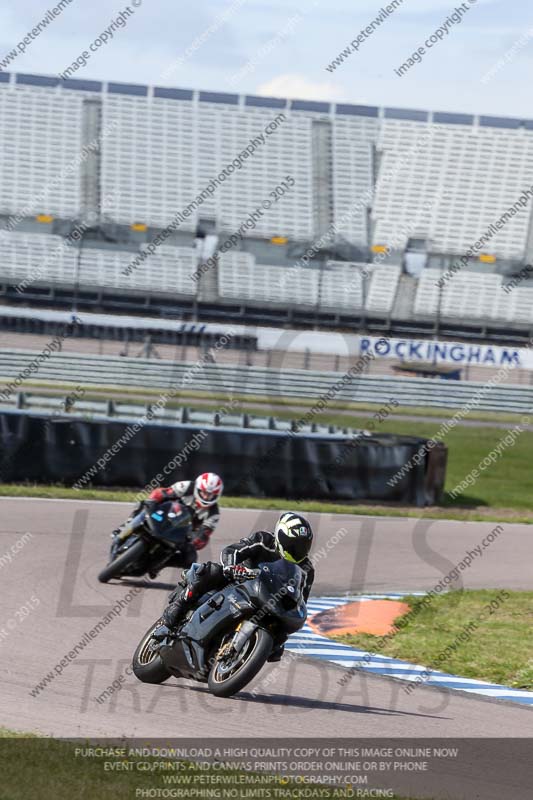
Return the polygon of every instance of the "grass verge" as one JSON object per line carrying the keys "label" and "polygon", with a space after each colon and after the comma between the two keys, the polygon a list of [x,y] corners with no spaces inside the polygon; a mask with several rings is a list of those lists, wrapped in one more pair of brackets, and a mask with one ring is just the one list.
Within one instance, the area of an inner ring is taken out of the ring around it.
{"label": "grass verge", "polygon": [[[76,757],[75,748],[90,747],[94,745],[17,733],[0,729],[0,752],[2,759],[2,787],[0,795],[4,800],[27,800],[32,797],[41,800],[127,800],[142,795],[139,789],[154,793],[144,796],[205,797],[214,796],[208,792],[218,787],[221,797],[245,798],[261,797],[302,798],[302,787],[293,782],[287,783],[279,776],[262,773],[248,773],[231,769],[206,769],[190,762],[181,761],[179,771],[160,771],[154,766],[151,771],[137,767],[141,764],[178,763],[171,759],[129,756],[127,742],[112,745],[103,741],[100,746],[126,748],[126,756],[96,757]],[[326,799],[338,797],[334,788],[313,785],[313,797]],[[163,776],[179,778],[173,785],[167,785]],[[105,762],[115,764],[115,770],[104,769]],[[265,778],[265,782],[253,781],[259,775]],[[394,795],[393,800],[408,800]]]}
{"label": "grass verge", "polygon": [[384,642],[378,637],[366,634],[345,635],[333,638],[372,653],[378,648],[380,654],[402,659],[463,677],[478,679],[521,689],[533,690],[533,592],[506,592],[502,594],[500,590],[469,590],[452,592],[435,596],[429,604],[424,604],[422,598],[409,596],[406,600],[412,611],[396,620],[397,633]]}
{"label": "grass verge", "polygon": [[[234,508],[284,511],[288,508],[297,511],[325,514],[344,514],[356,516],[368,516],[400,518],[455,520],[469,522],[505,522],[533,524],[533,513],[519,512],[512,509],[499,509],[483,508],[465,509],[446,507],[430,507],[423,509],[410,507],[332,503],[310,500],[289,500],[277,498],[236,497],[224,496],[220,504],[222,508]],[[133,503],[138,490],[114,489],[91,489],[75,490],[71,488],[57,485],[15,484],[0,484],[0,497],[30,497],[52,499],[91,500]]]}

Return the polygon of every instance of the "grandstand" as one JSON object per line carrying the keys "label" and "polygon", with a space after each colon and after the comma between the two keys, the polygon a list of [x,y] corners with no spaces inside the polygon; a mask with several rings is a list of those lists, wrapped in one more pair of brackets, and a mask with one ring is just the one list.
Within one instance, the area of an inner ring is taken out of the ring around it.
{"label": "grandstand", "polygon": [[[247,96],[147,86],[3,73],[0,82],[0,129],[6,142],[0,161],[0,211],[7,215],[24,210],[78,219],[90,203],[91,159],[79,157],[84,147],[90,147],[100,170],[101,213],[117,223],[142,222],[151,227],[164,227],[182,209],[277,116],[283,121],[247,161],[180,225],[183,230],[194,231],[201,216],[216,219],[220,229],[235,229],[288,173],[296,180],[295,189],[258,223],[255,236],[283,235],[307,242],[335,221],[340,233],[355,244],[367,245],[391,242],[402,228],[417,220],[414,236],[431,241],[434,253],[461,253],[533,183],[533,121]],[[525,259],[530,225],[530,212],[524,208],[494,237],[491,252],[505,259]],[[325,206],[315,192],[317,179],[330,202]],[[371,208],[374,231],[370,241],[366,210]],[[367,198],[362,208],[354,207],[358,198]]]}
{"label": "grandstand", "polygon": [[[383,156],[373,212],[376,223],[374,237],[376,242],[386,243],[397,238],[397,233],[416,221],[414,236],[429,240],[434,253],[464,254],[504,212],[515,204],[525,189],[533,186],[533,121],[451,114],[428,114],[420,112],[405,112],[403,120],[386,118],[381,129],[378,147]],[[499,258],[522,260],[528,257],[527,247],[531,221],[531,209],[521,208],[491,240],[486,252]],[[411,121],[418,114],[419,121]]]}
{"label": "grandstand", "polygon": [[[0,129],[5,145],[0,154],[0,292],[10,301],[68,306],[73,294],[89,307],[165,313],[205,319],[235,316],[248,320],[388,331],[439,332],[474,338],[496,336],[524,339],[533,325],[533,292],[528,281],[507,293],[502,288],[530,257],[533,239],[530,202],[517,202],[533,184],[533,121],[414,110],[326,103],[0,72]],[[206,230],[220,242],[233,236],[233,243],[197,281],[192,278],[203,258]],[[440,275],[488,231],[484,245],[450,281],[439,287]],[[414,241],[423,268],[418,280],[401,268]],[[78,224],[89,221],[95,230],[76,243],[64,240]],[[290,175],[295,184],[266,208],[265,200]],[[257,208],[253,224],[242,225]],[[164,232],[164,241],[151,245]]]}
{"label": "grandstand", "polygon": [[441,307],[441,314],[447,318],[461,318],[466,317],[473,319],[517,323],[533,326],[533,287],[522,287],[507,294],[503,289],[506,284],[504,277],[498,274],[485,274],[474,272],[466,272],[457,275],[441,290],[437,284],[441,274],[439,270],[427,269],[420,275],[414,306],[414,315],[430,317],[435,316]]}

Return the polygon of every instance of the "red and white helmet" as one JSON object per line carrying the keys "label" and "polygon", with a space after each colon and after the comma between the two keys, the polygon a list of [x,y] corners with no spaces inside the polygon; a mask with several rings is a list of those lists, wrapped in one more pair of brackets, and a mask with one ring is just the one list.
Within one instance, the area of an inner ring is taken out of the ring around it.
{"label": "red and white helmet", "polygon": [[223,490],[223,481],[216,473],[206,472],[196,478],[194,486],[194,497],[197,504],[202,507],[209,507],[215,504],[222,494]]}

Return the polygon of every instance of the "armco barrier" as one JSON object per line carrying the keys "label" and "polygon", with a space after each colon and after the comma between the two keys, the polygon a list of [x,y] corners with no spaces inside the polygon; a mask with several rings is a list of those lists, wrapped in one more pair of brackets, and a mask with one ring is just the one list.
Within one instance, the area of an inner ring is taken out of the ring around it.
{"label": "armco barrier", "polygon": [[[33,375],[33,380],[59,382],[68,384],[99,385],[139,389],[147,388],[156,389],[196,390],[225,395],[260,395],[270,398],[273,402],[281,398],[298,398],[312,400],[327,392],[342,375],[341,373],[292,370],[185,362],[176,363],[154,359],[107,357],[81,354],[55,353]],[[441,381],[428,379],[365,375],[358,375],[335,393],[335,401],[384,404],[395,398],[402,406],[433,407],[457,409],[471,401],[477,410],[528,413],[533,409],[533,387],[503,384],[488,388],[482,383]],[[0,350],[0,402],[4,385],[15,380],[19,373],[36,357],[36,351],[19,350],[13,351]]]}
{"label": "armco barrier", "polygon": [[[100,419],[67,418],[15,410],[0,412],[0,479],[5,482],[57,483],[82,488],[104,486],[144,488],[177,456],[186,453],[175,468],[166,473],[162,482],[166,484],[209,469],[223,474],[227,495],[307,499],[392,501],[421,506],[438,502],[443,489],[447,454],[445,446],[438,443],[392,487],[387,483],[427,442],[423,439],[386,435],[368,435],[357,440],[342,434],[310,433],[190,424],[167,424],[147,422],[106,463],[103,457],[140,418]],[[102,468],[94,469],[100,459]]]}

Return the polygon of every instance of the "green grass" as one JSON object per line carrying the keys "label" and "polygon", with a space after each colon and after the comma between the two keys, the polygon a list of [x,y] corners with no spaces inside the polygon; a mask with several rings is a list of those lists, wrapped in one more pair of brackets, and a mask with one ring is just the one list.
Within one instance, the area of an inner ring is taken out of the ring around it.
{"label": "green grass", "polygon": [[[424,605],[422,598],[413,597],[405,598],[413,613],[404,616],[404,624],[394,635],[383,642],[381,638],[366,634],[344,635],[335,639],[365,650],[409,661],[463,677],[473,678],[533,691],[533,592],[508,592],[497,609],[485,619],[479,621],[479,616],[498,595],[501,590],[477,590],[473,591],[455,591],[435,596],[429,605]],[[472,620],[479,626],[465,642],[457,639]],[[445,653],[447,647],[457,642],[457,649],[453,652]]]}
{"label": "green grass", "polygon": [[[97,746],[90,743],[73,742],[17,733],[0,729],[0,757],[2,765],[2,778],[0,797],[4,800],[93,800],[130,800],[135,797],[137,789],[176,789],[180,787],[198,791],[198,797],[209,788],[230,789],[237,788],[239,793],[233,797],[247,797],[246,792],[258,787],[267,790],[269,786],[273,797],[275,788],[284,790],[283,797],[301,798],[301,784],[279,782],[279,776],[272,775],[272,781],[264,784],[240,784],[237,779],[244,774],[241,770],[205,770],[189,762],[181,762],[185,768],[179,772],[166,772],[167,775],[192,777],[190,784],[184,782],[167,786],[163,781],[160,772],[137,771],[136,764],[140,762],[160,762],[165,759],[137,757],[133,756],[101,758],[75,756],[75,748]],[[133,769],[126,771],[104,771],[104,761],[118,762],[133,762]],[[204,781],[206,775],[234,776],[237,780],[233,783],[207,785]],[[318,790],[314,796],[326,799],[335,797],[334,788],[314,786]],[[101,746],[128,747],[128,741],[112,745],[103,741]],[[394,800],[408,800],[395,796]]]}
{"label": "green grass", "polygon": [[[507,522],[533,524],[533,514],[487,508],[479,509],[457,509],[449,507],[425,509],[411,507],[346,504],[306,500],[289,500],[277,498],[237,497],[224,496],[220,505],[224,508],[232,508],[268,510],[285,510],[289,507],[293,510],[311,513],[332,514],[344,514],[358,516],[397,517],[419,519],[419,518],[467,521]],[[77,491],[71,488],[55,485],[15,484],[0,484],[0,497],[32,497],[54,499],[97,500],[113,502],[134,502],[138,490],[112,489],[85,489]]]}

